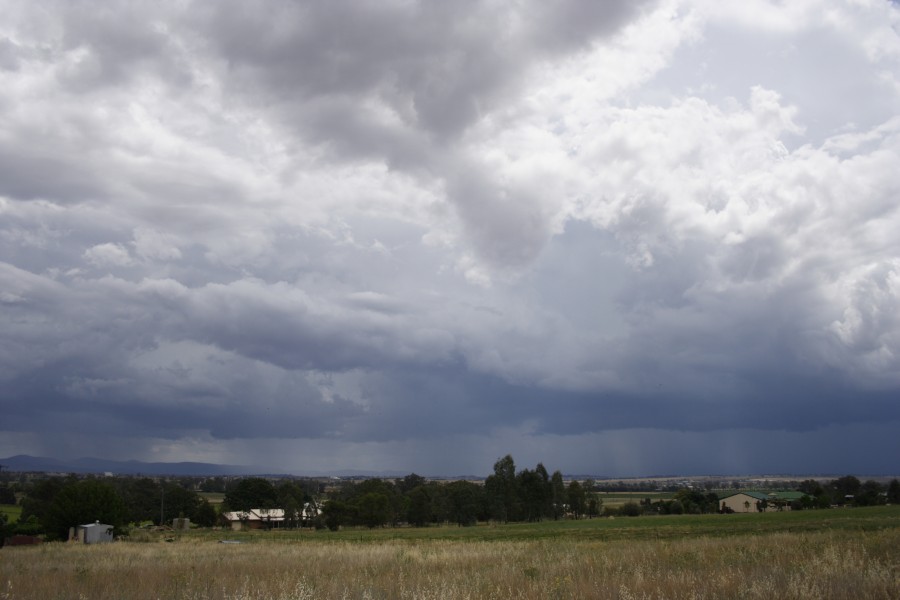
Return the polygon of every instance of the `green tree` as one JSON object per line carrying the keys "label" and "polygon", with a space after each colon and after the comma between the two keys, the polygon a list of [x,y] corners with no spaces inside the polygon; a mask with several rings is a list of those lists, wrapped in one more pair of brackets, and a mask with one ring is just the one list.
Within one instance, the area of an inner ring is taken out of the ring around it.
{"label": "green tree", "polygon": [[639,504],[633,501],[629,501],[622,506],[619,511],[621,515],[634,517],[635,516],[639,516],[642,514],[642,510]]}
{"label": "green tree", "polygon": [[0,504],[15,505],[16,503],[16,497],[14,491],[9,486],[5,485],[0,485]]}
{"label": "green tree", "polygon": [[817,481],[812,479],[808,479],[801,482],[798,486],[797,490],[811,497],[815,497],[821,495],[824,491],[823,486]]}
{"label": "green tree", "polygon": [[196,509],[195,513],[191,516],[191,520],[201,527],[211,527],[215,525],[218,515],[214,507],[209,502],[206,498],[202,498]]}
{"label": "green tree", "polygon": [[336,531],[342,526],[350,522],[353,517],[353,507],[345,502],[335,499],[326,502],[322,507],[324,520],[327,528],[332,531]]}
{"label": "green tree", "polygon": [[558,520],[565,514],[566,496],[566,490],[562,474],[557,470],[551,475],[551,493],[552,517]]}
{"label": "green tree", "polygon": [[545,467],[542,463],[538,463],[535,470],[543,485],[543,505],[541,511],[542,518],[552,518],[553,513],[552,502],[552,492],[550,475]]}
{"label": "green tree", "polygon": [[892,479],[888,485],[887,494],[887,501],[892,504],[900,503],[900,481],[896,479]]}
{"label": "green tree", "polygon": [[152,479],[146,478],[120,478],[116,483],[116,487],[126,506],[126,522],[139,523],[146,521],[152,521],[158,525],[161,517],[161,485]]}
{"label": "green tree", "polygon": [[466,481],[453,481],[446,486],[450,503],[450,520],[461,526],[470,526],[475,525],[481,508],[483,492],[482,488],[476,484]]}
{"label": "green tree", "polygon": [[98,521],[120,529],[124,522],[125,512],[124,502],[112,485],[95,479],[88,479],[67,484],[54,498],[42,523],[47,534],[52,539],[63,540],[67,539],[69,528],[82,524],[92,523]]}
{"label": "green tree", "polygon": [[44,533],[44,529],[39,520],[33,514],[26,519],[21,518],[14,524],[10,524],[13,534],[18,534],[32,536],[37,536]]}
{"label": "green tree", "polygon": [[20,517],[20,521],[26,521],[33,516],[42,524],[46,522],[47,514],[54,499],[65,486],[76,481],[74,478],[65,479],[57,477],[52,477],[37,482],[26,491],[26,495],[21,502],[22,510]]}
{"label": "green tree", "polygon": [[425,486],[427,482],[426,482],[425,478],[414,473],[412,473],[399,480],[396,485],[400,493],[405,495],[417,488]]}
{"label": "green tree", "polygon": [[377,478],[370,478],[359,483],[344,490],[344,497],[352,504],[358,505],[360,498],[368,494],[375,494],[384,496],[387,501],[387,505],[384,523],[396,524],[402,516],[406,514],[405,498],[399,493],[397,488],[392,482]]}
{"label": "green tree", "polygon": [[854,505],[859,506],[873,506],[883,504],[886,499],[882,494],[884,490],[883,486],[875,480],[869,480],[861,485],[854,499]]}
{"label": "green tree", "polygon": [[682,488],[675,493],[674,498],[680,501],[685,514],[707,514],[719,512],[718,496],[712,492],[705,493],[696,489]]}
{"label": "green tree", "polygon": [[279,502],[284,512],[284,519],[283,524],[285,528],[296,529],[300,524],[300,512],[302,507],[293,496],[288,496]]}
{"label": "green tree", "polygon": [[408,492],[407,497],[409,501],[407,512],[407,522],[411,525],[418,527],[426,526],[430,522],[432,517],[431,504],[431,498],[425,485],[419,485]]}
{"label": "green tree", "polygon": [[531,522],[539,521],[546,515],[549,504],[548,500],[550,489],[546,471],[541,464],[539,468],[533,471],[525,469],[518,474],[518,489],[521,495],[521,503],[524,519]]}
{"label": "green tree", "polygon": [[222,505],[230,511],[247,511],[260,508],[267,509],[276,508],[278,503],[276,488],[267,480],[263,478],[246,478],[239,481],[227,491]]}
{"label": "green tree", "polygon": [[212,477],[204,479],[202,482],[199,489],[203,492],[212,493],[221,493],[226,491],[226,483],[223,477]]}
{"label": "green tree", "polygon": [[163,515],[166,523],[171,523],[172,519],[177,518],[188,518],[195,522],[196,515],[201,506],[204,499],[192,490],[188,490],[176,483],[167,483],[163,485],[164,493],[164,511]]}
{"label": "green tree", "polygon": [[451,508],[449,495],[446,485],[442,485],[435,483],[431,483],[428,487],[429,495],[431,500],[430,504],[431,510],[431,521],[437,523],[446,523],[450,518]]}
{"label": "green tree", "polygon": [[0,513],[0,549],[4,546],[6,538],[11,536],[13,531],[12,527],[8,522],[8,517],[6,513]]}
{"label": "green tree", "polygon": [[368,492],[357,499],[356,510],[359,521],[364,525],[370,528],[380,527],[388,523],[390,516],[390,505],[388,497],[382,493]]}
{"label": "green tree", "polygon": [[843,504],[848,501],[852,502],[852,499],[858,494],[862,484],[856,476],[848,475],[834,480],[828,484],[828,490],[834,504]]}
{"label": "green tree", "polygon": [[521,507],[514,461],[510,454],[502,458],[497,460],[494,465],[494,472],[485,481],[485,488],[491,517],[502,522],[520,520]]}
{"label": "green tree", "polygon": [[296,481],[282,481],[276,488],[277,506],[283,508],[288,499],[292,499],[300,506],[312,499],[305,486]]}
{"label": "green tree", "polygon": [[570,511],[575,519],[579,519],[584,514],[586,507],[586,495],[584,490],[580,483],[576,480],[572,480],[569,485],[567,491],[567,498]]}
{"label": "green tree", "polygon": [[302,521],[301,512],[304,505],[313,499],[307,493],[304,486],[295,481],[284,481],[279,484],[276,489],[277,501],[277,507],[281,508],[284,512],[284,526],[288,528],[295,528],[300,526]]}

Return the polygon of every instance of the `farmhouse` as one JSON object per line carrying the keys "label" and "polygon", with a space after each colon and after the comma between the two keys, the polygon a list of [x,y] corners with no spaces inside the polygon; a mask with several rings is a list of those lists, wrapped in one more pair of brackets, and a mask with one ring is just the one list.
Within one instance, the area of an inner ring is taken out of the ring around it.
{"label": "farmhouse", "polygon": [[274,528],[278,528],[283,526],[285,518],[283,509],[251,509],[246,511],[235,511],[223,513],[223,517],[230,525],[232,530]]}
{"label": "farmhouse", "polygon": [[[230,526],[232,530],[237,531],[248,529],[262,529],[281,528],[286,526],[285,510],[281,509],[260,509],[241,511],[235,511],[223,513],[222,517]],[[300,525],[308,525],[323,512],[312,503],[306,503],[298,514]]]}
{"label": "farmhouse", "polygon": [[743,491],[719,498],[719,511],[732,511],[736,513],[747,513],[760,512],[761,507],[764,511],[791,510],[791,502],[800,499],[805,495],[801,492],[771,492],[767,493],[755,491]]}

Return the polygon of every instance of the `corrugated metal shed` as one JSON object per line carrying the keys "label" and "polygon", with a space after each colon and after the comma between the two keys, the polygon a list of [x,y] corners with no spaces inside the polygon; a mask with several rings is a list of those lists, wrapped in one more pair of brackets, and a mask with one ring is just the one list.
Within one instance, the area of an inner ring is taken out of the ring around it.
{"label": "corrugated metal shed", "polygon": [[113,525],[102,524],[97,521],[95,523],[80,525],[76,528],[75,535],[75,540],[79,542],[87,544],[106,543],[113,541]]}

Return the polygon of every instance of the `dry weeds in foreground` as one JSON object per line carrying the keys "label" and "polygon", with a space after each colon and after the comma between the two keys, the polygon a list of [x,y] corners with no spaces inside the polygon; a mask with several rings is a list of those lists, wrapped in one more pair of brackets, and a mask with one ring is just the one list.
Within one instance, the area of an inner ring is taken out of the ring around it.
{"label": "dry weeds in foreground", "polygon": [[864,533],[777,534],[731,538],[704,538],[673,541],[607,542],[542,541],[524,542],[395,542],[366,544],[313,542],[226,545],[186,540],[171,544],[122,542],[110,545],[87,546],[48,544],[38,547],[0,550],[0,599],[91,599],[292,600],[321,598],[372,599],[590,598],[607,599],[681,598],[814,599],[900,599],[900,529]]}

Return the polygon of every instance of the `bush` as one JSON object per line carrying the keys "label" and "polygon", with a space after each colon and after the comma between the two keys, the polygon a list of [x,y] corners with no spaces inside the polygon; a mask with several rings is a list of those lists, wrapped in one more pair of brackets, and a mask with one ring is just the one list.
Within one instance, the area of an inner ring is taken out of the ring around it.
{"label": "bush", "polygon": [[639,516],[643,513],[641,506],[634,502],[628,502],[621,506],[619,510],[619,514],[625,516],[634,517]]}
{"label": "bush", "polygon": [[32,515],[24,520],[20,519],[13,527],[14,534],[20,535],[37,536],[44,533],[44,529],[36,516]]}

